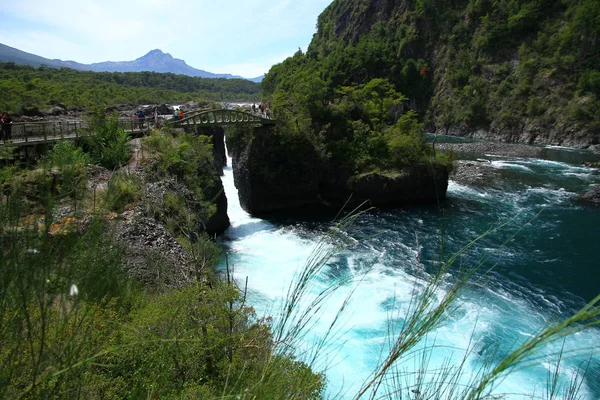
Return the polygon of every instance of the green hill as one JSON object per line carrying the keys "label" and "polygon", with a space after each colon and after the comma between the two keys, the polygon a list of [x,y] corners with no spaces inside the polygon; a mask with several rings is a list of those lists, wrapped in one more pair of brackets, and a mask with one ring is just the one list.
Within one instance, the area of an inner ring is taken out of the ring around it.
{"label": "green hill", "polygon": [[[593,0],[431,0],[396,1],[390,0],[335,0],[319,17],[317,31],[305,55],[299,54],[272,68],[264,81],[263,87],[268,96],[286,92],[291,93],[301,86],[310,86],[310,82],[324,84],[321,96],[337,98],[342,87],[358,87],[375,78],[386,78],[396,89],[408,98],[404,106],[417,111],[429,130],[440,132],[530,143],[559,144],[583,147],[600,142],[600,2]],[[304,80],[297,75],[300,68],[303,72]]]}
{"label": "green hill", "polygon": [[17,112],[24,107],[29,106],[43,107],[47,104],[61,103],[68,107],[83,108],[95,105],[126,103],[142,104],[155,103],[182,102],[199,99],[216,101],[225,100],[233,101],[254,100],[259,96],[260,84],[243,79],[207,78],[192,77],[168,73],[140,72],[118,73],[79,71],[66,68],[56,69],[42,66],[38,68],[16,65],[12,63],[0,63],[0,111]]}

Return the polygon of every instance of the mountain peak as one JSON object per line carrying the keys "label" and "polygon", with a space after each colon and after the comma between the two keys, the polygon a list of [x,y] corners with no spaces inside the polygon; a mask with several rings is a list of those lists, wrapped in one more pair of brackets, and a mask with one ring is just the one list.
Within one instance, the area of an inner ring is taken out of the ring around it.
{"label": "mountain peak", "polygon": [[[115,62],[109,61],[90,64],[81,64],[73,61],[51,60],[10,47],[0,43],[0,62],[15,62],[18,64],[24,64],[36,66],[45,65],[60,68],[66,67],[81,70],[87,70],[99,72],[132,72],[149,71],[161,73],[167,73],[180,74],[194,77],[213,78],[243,78],[229,74],[217,74],[194,68],[190,66],[183,60],[175,58],[170,53],[165,53],[159,49],[155,49],[140,57],[133,61],[119,61]],[[253,81],[259,81],[256,77]]]}
{"label": "mountain peak", "polygon": [[152,58],[156,58],[173,59],[173,58],[169,53],[165,53],[161,50],[159,49],[155,49],[150,51],[145,55],[139,58],[141,59]]}

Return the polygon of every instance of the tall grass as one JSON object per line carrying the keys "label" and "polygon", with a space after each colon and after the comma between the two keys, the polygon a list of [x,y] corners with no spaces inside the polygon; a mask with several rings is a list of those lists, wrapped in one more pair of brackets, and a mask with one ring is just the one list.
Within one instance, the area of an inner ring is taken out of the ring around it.
{"label": "tall grass", "polygon": [[[464,253],[482,239],[509,224],[512,220],[499,227],[491,229],[458,251],[445,261],[422,288],[415,287],[411,300],[401,315],[393,316],[388,327],[388,348],[375,369],[355,393],[343,393],[344,397],[358,399],[396,398],[417,399],[492,399],[505,397],[495,392],[498,385],[510,374],[539,364],[543,360],[556,359],[556,367],[548,376],[544,394],[531,394],[531,398],[562,399],[578,399],[586,372],[586,364],[582,364],[580,369],[566,385],[559,383],[560,365],[567,358],[587,358],[592,350],[587,348],[556,354],[548,351],[548,345],[582,331],[600,324],[600,295],[570,317],[554,324],[549,324],[515,349],[495,365],[486,364],[477,371],[467,371],[466,366],[475,347],[473,335],[466,349],[455,349],[464,355],[459,361],[448,359],[440,366],[431,366],[431,359],[436,352],[442,350],[435,342],[435,330],[460,308],[462,291],[476,273],[484,277],[494,267],[483,269],[489,255],[470,268],[454,266]],[[351,213],[326,233],[319,241],[305,265],[290,285],[274,328],[274,337],[278,353],[300,352],[310,364],[314,365],[319,356],[333,341],[331,335],[340,333],[340,323],[353,294],[352,290],[337,312],[324,337],[312,344],[312,348],[307,351],[306,335],[317,323],[333,292],[353,282],[346,280],[336,281],[323,288],[316,286],[329,258],[347,244],[345,231],[359,215]],[[500,247],[512,240],[522,229],[517,229]],[[414,364],[412,369],[406,369],[407,362]],[[453,275],[452,281],[448,281],[448,275]]]}

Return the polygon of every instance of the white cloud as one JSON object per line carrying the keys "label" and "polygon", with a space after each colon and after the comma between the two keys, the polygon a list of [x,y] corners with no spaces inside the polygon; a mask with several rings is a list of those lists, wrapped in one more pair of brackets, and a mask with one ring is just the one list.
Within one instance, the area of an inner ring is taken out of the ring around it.
{"label": "white cloud", "polygon": [[39,0],[21,0],[2,10],[4,20],[0,27],[0,41],[5,44],[49,58],[71,59],[83,63],[132,60],[155,48],[168,52],[194,67],[220,73],[233,73],[249,77],[261,75],[275,62],[282,61],[281,54],[292,54],[300,46],[305,47],[312,37],[318,15],[332,0],[306,0],[302,1],[282,0],[275,2],[263,0],[232,0],[225,2],[187,0],[176,2],[165,0],[55,0],[51,2]]}
{"label": "white cloud", "polygon": [[14,32],[0,32],[0,43],[6,44],[17,49],[47,58],[53,59],[58,58],[64,60],[71,60],[73,55],[85,53],[85,48],[52,33],[47,31],[34,31],[36,30],[22,33]]}
{"label": "white cloud", "polygon": [[267,58],[259,58],[247,60],[243,62],[219,66],[215,66],[215,68],[220,68],[218,73],[228,73],[242,76],[248,78],[255,78],[267,73],[272,66],[283,61],[285,59],[294,53],[284,53],[286,54],[281,54]]}

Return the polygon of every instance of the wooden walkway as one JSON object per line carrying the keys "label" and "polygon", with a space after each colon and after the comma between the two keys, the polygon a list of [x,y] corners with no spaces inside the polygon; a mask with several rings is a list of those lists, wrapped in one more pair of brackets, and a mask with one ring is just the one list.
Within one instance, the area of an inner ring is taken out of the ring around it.
{"label": "wooden walkway", "polygon": [[[58,120],[38,122],[20,122],[11,124],[11,140],[5,141],[0,141],[0,146],[8,145],[17,146],[28,146],[65,140],[71,140],[91,135],[88,121],[72,119],[74,120]],[[222,109],[212,109],[186,113],[181,120],[159,120],[162,122],[177,128],[189,128],[203,126],[242,125],[264,125],[275,124],[276,121],[261,115],[236,110]],[[146,118],[144,124],[140,125],[139,121],[128,118],[119,118],[118,123],[120,128],[132,135],[143,135],[149,132],[154,124],[154,119]]]}
{"label": "wooden walkway", "polygon": [[[81,120],[58,120],[54,121],[30,122],[11,123],[11,138],[13,139],[6,142],[0,140],[0,145],[26,146],[31,145],[47,143],[63,140],[75,139],[90,135],[89,122]],[[128,118],[121,118],[118,121],[120,127],[126,132],[133,135],[140,134],[145,134],[151,130],[150,125],[154,122],[147,120],[142,127],[138,122]]]}

